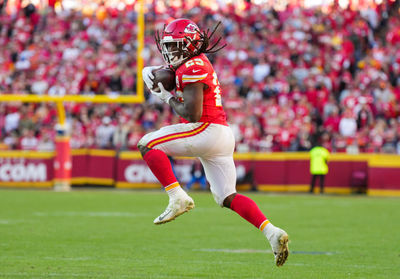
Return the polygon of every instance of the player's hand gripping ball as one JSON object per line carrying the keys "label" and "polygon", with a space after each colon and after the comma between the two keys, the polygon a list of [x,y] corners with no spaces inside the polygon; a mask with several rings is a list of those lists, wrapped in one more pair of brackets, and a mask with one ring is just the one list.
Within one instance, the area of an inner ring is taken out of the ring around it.
{"label": "player's hand gripping ball", "polygon": [[162,83],[162,84],[167,91],[171,91],[175,89],[176,85],[175,77],[175,73],[172,69],[166,68],[162,68],[160,69],[156,69],[152,72],[154,76],[153,83],[153,88],[151,88],[151,90],[156,92],[160,92],[160,90],[158,87],[157,83]]}

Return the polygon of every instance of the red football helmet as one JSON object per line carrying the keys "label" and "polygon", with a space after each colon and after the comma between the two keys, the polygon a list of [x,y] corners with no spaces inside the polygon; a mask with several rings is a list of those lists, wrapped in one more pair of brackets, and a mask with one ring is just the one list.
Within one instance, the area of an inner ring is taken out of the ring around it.
{"label": "red football helmet", "polygon": [[200,49],[203,43],[200,31],[197,25],[192,20],[180,18],[182,19],[177,19],[169,23],[164,29],[161,35],[157,32],[156,39],[157,46],[162,54],[163,58],[167,64],[175,68],[179,66],[188,59],[199,54],[200,54]]}

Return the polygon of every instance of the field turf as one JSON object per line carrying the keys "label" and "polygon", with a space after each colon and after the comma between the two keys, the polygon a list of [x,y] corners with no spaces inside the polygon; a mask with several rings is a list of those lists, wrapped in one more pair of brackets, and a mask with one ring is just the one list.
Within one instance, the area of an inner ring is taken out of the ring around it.
{"label": "field turf", "polygon": [[159,226],[153,225],[152,220],[162,212],[167,204],[167,195],[160,191],[131,191],[77,190],[67,193],[58,193],[50,191],[10,190],[0,190],[0,278],[27,278],[31,279],[60,278],[208,278],[365,278],[400,278],[400,198],[373,198],[362,196],[344,196],[249,194],[258,204],[274,224],[283,228],[289,233],[291,254],[286,264],[279,268],[274,265],[269,245],[263,235],[233,212],[216,206],[210,193],[191,192],[196,204],[195,209],[172,222]]}

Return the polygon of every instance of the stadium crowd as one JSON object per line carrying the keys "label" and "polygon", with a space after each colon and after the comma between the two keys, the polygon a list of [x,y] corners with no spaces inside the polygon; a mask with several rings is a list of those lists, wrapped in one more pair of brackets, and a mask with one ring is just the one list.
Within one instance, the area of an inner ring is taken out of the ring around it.
{"label": "stadium crowd", "polygon": [[[216,11],[207,7],[167,8],[167,12],[159,12],[156,7],[149,7],[151,12],[146,14],[146,30],[144,56],[146,66],[164,64],[153,39],[155,30],[161,30],[165,22],[172,18],[189,17],[203,29],[212,28],[220,20],[222,24],[215,37],[222,36],[227,47],[215,54],[209,56],[218,75],[223,91],[224,106],[231,126],[235,132],[237,152],[258,151],[307,151],[318,138],[332,152],[377,152],[400,153],[400,19],[397,0],[361,11],[345,10],[336,7],[324,12],[317,8],[308,9],[288,6],[283,12],[263,8],[250,2],[239,14],[232,5],[225,5]],[[15,14],[0,13],[0,93],[50,95],[79,94],[134,94],[136,87],[136,39],[137,35],[136,14],[131,8],[123,11],[102,8],[90,15],[78,11],[66,10],[56,13],[52,9],[38,11],[31,5]],[[179,118],[171,112],[170,108],[146,93],[147,102],[140,104],[66,104],[71,135],[71,148],[112,148],[134,150],[139,139],[147,132],[165,125],[179,122]],[[0,138],[5,149],[52,150],[57,112],[54,104],[38,104],[0,103]]]}

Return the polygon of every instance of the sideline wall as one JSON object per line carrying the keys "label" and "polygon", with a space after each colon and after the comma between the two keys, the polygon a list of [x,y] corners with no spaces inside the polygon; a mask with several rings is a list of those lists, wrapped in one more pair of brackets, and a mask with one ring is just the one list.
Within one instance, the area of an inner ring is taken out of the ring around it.
{"label": "sideline wall", "polygon": [[[400,196],[400,155],[366,154],[353,155],[337,153],[332,155],[329,164],[329,172],[326,178],[326,193],[349,193],[366,189],[369,195]],[[72,185],[97,185],[121,188],[162,188],[146,165],[138,152],[117,152],[113,150],[102,150],[81,149],[72,151]],[[251,153],[241,154],[237,153],[234,158],[239,176],[249,171],[253,172],[255,181],[260,191],[266,191],[303,192],[308,191],[310,178],[308,153]],[[54,152],[0,151],[0,187],[53,187],[53,164]],[[176,158],[174,167],[180,181],[183,185],[189,181],[192,158]],[[238,185],[239,190],[250,190],[250,184]]]}

